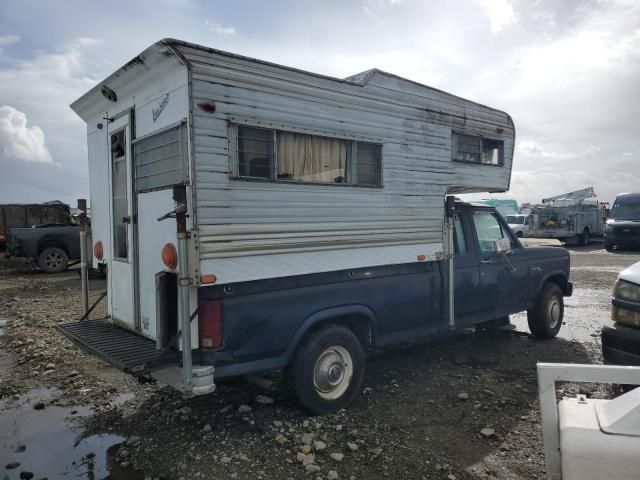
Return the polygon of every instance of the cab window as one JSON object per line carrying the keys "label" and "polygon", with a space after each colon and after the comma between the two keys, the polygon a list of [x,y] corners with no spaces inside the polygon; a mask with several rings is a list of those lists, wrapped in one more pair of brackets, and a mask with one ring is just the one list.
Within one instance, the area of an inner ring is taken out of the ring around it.
{"label": "cab window", "polygon": [[503,238],[509,239],[512,248],[516,248],[518,245],[509,233],[505,229],[494,212],[486,211],[477,211],[473,213],[473,220],[481,252],[486,253],[493,253],[495,250],[494,245],[494,241]]}
{"label": "cab window", "polygon": [[467,245],[462,223],[460,217],[456,214],[454,218],[454,228],[455,236],[454,238],[455,242],[454,246],[456,254],[465,255],[468,251]]}

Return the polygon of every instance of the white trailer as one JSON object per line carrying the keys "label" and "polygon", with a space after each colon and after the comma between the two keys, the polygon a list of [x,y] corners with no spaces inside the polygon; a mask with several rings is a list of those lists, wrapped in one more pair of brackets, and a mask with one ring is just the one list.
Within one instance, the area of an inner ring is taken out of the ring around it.
{"label": "white trailer", "polygon": [[[91,342],[91,335],[112,335],[103,323],[90,332],[87,326],[65,332],[84,346],[126,370],[144,372],[158,369],[171,339],[178,338],[181,350],[215,346],[220,333],[199,331],[198,299],[204,288],[214,286],[229,294],[239,285],[339,271],[440,260],[446,254],[444,200],[447,194],[505,191],[509,189],[515,134],[513,122],[508,114],[376,69],[342,79],[306,72],[173,39],[164,39],[152,45],[71,105],[87,124],[92,220],[95,261],[108,265],[108,321],[148,339],[126,355]],[[203,394],[212,389],[203,379],[201,391],[194,391],[192,373],[173,367],[155,375],[185,391]],[[190,338],[179,333],[190,327]]]}

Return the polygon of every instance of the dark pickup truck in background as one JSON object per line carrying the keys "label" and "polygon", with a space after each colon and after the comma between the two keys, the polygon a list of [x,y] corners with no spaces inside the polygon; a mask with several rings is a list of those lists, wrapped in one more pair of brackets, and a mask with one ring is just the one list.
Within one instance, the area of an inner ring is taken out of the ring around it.
{"label": "dark pickup truck in background", "polygon": [[49,225],[68,225],[71,221],[70,206],[59,201],[53,201],[40,204],[0,204],[0,249],[5,249],[8,235],[12,228],[28,228],[36,226]]}
{"label": "dark pickup truck in background", "polygon": [[7,240],[6,251],[8,256],[23,257],[35,261],[38,267],[48,273],[57,273],[66,270],[71,260],[80,260],[80,234],[78,225],[44,225],[31,228],[14,228],[10,230]]}

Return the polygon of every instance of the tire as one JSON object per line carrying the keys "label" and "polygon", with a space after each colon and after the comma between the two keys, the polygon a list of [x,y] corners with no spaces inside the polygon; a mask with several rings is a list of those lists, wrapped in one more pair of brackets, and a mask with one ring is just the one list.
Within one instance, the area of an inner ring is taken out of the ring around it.
{"label": "tire", "polygon": [[556,337],[563,323],[564,309],[563,295],[559,286],[554,283],[546,283],[543,288],[537,303],[533,308],[527,312],[529,329],[534,336],[543,339],[550,339]]}
{"label": "tire", "polygon": [[610,252],[613,251],[614,245],[606,244],[605,243],[605,247],[606,251]]}
{"label": "tire", "polygon": [[352,402],[360,390],[363,381],[365,364],[363,347],[355,334],[347,328],[339,325],[329,325],[311,333],[306,337],[298,348],[289,371],[290,379],[301,405],[306,409],[315,414],[324,414],[334,412],[346,407]]}
{"label": "tire", "polygon": [[518,231],[516,234],[517,237],[519,238],[523,238],[523,236],[524,236],[522,231]]}
{"label": "tire", "polygon": [[582,235],[580,237],[580,241],[581,245],[586,246],[588,246],[590,242],[590,233],[588,228],[584,228]]}
{"label": "tire", "polygon": [[63,249],[56,247],[47,247],[38,255],[38,265],[40,269],[47,273],[58,273],[66,270],[68,265],[68,255]]}

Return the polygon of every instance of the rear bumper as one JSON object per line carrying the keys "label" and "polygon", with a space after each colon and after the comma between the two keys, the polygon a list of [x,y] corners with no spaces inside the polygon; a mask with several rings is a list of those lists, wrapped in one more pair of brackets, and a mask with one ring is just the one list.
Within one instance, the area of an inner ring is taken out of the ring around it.
{"label": "rear bumper", "polygon": [[602,352],[604,361],[609,364],[624,365],[640,366],[640,329],[624,326],[617,323],[612,326],[605,326],[602,330]]}

